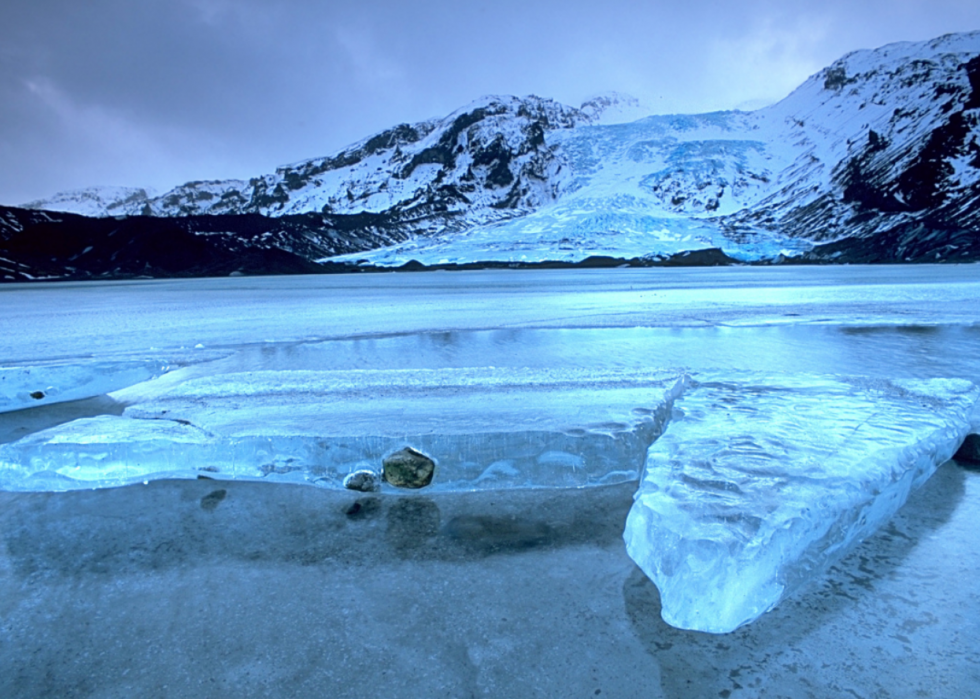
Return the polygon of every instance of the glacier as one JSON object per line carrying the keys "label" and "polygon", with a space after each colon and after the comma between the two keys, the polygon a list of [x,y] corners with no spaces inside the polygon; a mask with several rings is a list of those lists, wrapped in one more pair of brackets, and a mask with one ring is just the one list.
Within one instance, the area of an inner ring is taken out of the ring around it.
{"label": "glacier", "polygon": [[676,406],[666,433],[650,447],[642,480],[623,532],[628,553],[660,590],[663,620],[675,627],[714,633],[730,632],[774,607],[784,596],[820,574],[859,541],[880,527],[941,464],[949,460],[975,425],[972,417],[980,392],[973,383],[960,379],[904,380],[846,380],[800,374],[782,377],[697,377]]}
{"label": "glacier", "polygon": [[565,155],[557,185],[560,196],[516,217],[421,236],[381,249],[324,258],[333,261],[395,267],[414,260],[428,265],[500,262],[582,261],[590,256],[611,256],[624,259],[663,257],[687,251],[718,248],[734,259],[750,262],[800,254],[812,248],[810,241],[772,232],[744,232],[736,238],[721,223],[719,217],[737,212],[762,199],[778,171],[789,167],[796,155],[791,149],[764,143],[765,135],[784,131],[783,118],[764,113],[721,112],[701,115],[650,116],[625,125],[585,126],[549,133],[549,141]]}

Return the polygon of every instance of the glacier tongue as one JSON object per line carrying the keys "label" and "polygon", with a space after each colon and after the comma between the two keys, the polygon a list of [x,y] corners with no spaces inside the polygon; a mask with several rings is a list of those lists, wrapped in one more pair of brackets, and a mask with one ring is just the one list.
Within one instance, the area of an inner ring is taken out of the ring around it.
{"label": "glacier tongue", "polygon": [[978,400],[978,389],[968,381],[953,379],[892,381],[850,380],[802,375],[735,380],[700,375],[684,393],[663,436],[650,447],[643,476],[624,533],[628,553],[660,590],[663,620],[676,627],[715,633],[727,633],[765,613],[789,592],[819,574],[855,544],[885,522],[936,469],[951,457],[971,428],[971,412]]}
{"label": "glacier tongue", "polygon": [[156,360],[110,360],[29,366],[0,367],[0,413],[55,403],[84,399],[112,392],[149,380],[166,372],[168,368],[167,363]]}
{"label": "glacier tongue", "polygon": [[160,477],[193,477],[202,471],[220,478],[258,478],[339,487],[345,475],[363,468],[378,469],[384,455],[409,445],[426,453],[438,463],[433,489],[532,487],[574,487],[637,480],[650,444],[661,433],[672,401],[682,388],[674,372],[621,373],[584,370],[485,368],[473,369],[336,371],[258,371],[223,374],[184,381],[156,395],[153,381],[125,392],[132,403],[122,416],[102,416],[76,420],[0,446],[0,487],[12,490],[56,490],[117,485]]}

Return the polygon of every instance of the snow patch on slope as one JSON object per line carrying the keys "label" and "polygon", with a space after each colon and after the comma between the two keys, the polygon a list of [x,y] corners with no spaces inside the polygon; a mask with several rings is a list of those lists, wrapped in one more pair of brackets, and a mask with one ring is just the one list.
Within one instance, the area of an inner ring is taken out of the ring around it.
{"label": "snow patch on slope", "polygon": [[48,199],[38,200],[22,204],[20,208],[62,212],[94,217],[125,216],[144,214],[149,201],[157,194],[153,189],[145,188],[102,186],[69,191],[56,194]]}

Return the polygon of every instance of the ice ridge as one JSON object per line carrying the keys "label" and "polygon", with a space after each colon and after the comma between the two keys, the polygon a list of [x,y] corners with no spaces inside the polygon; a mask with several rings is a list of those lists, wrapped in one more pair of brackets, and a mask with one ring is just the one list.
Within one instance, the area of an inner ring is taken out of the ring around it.
{"label": "ice ridge", "polygon": [[644,471],[624,533],[628,553],[660,590],[663,620],[676,627],[715,633],[727,633],[759,617],[800,585],[817,576],[853,546],[884,523],[939,466],[950,458],[973,427],[971,417],[979,391],[970,381],[954,379],[888,381],[852,380],[812,376],[726,378],[700,375],[676,404],[666,432],[650,447]]}
{"label": "ice ridge", "polygon": [[675,373],[657,372],[627,376],[588,370],[486,369],[327,371],[263,371],[232,373],[189,380],[128,407],[123,415],[104,415],[76,420],[0,446],[0,486],[10,490],[62,490],[119,485],[164,477],[194,477],[203,472],[212,477],[311,483],[339,488],[345,475],[366,468],[378,468],[384,456],[408,445],[427,454],[438,463],[433,490],[523,487],[577,487],[638,480],[648,447],[661,432],[673,400],[682,390]]}
{"label": "ice ridge", "polygon": [[141,361],[3,369],[5,420],[17,422],[25,390],[41,386],[58,400],[100,395],[117,387],[128,387],[114,395],[124,412],[70,420],[0,446],[0,489],[54,491],[116,486],[163,478],[255,479],[339,488],[351,472],[378,468],[384,457],[409,445],[431,457],[437,464],[432,490],[581,487],[633,481],[639,485],[624,533],[627,552],[660,590],[664,620],[677,627],[723,634],[753,620],[815,576],[883,524],[980,424],[980,388],[963,379],[890,380],[802,374],[700,373],[678,377],[678,372],[506,367],[360,370],[283,370],[237,371],[205,375],[183,370],[146,382],[167,367]]}

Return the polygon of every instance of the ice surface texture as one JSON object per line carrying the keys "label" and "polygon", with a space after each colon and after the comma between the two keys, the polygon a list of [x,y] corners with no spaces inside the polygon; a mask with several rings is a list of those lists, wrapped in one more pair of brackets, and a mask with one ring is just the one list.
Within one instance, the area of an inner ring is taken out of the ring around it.
{"label": "ice surface texture", "polygon": [[379,468],[384,455],[410,445],[437,461],[434,489],[582,486],[637,480],[649,445],[661,432],[674,396],[680,391],[676,375],[663,372],[624,374],[583,370],[483,369],[332,371],[264,371],[232,373],[185,381],[154,397],[148,383],[147,396],[120,415],[84,418],[0,446],[0,487],[13,490],[55,490],[116,485],[162,477],[192,477],[203,471],[218,478],[258,478],[342,487],[343,477],[361,468]]}
{"label": "ice surface texture", "polygon": [[771,609],[787,593],[818,574],[888,519],[905,501],[911,489],[922,484],[938,466],[949,459],[971,429],[971,414],[979,392],[969,381],[952,379],[892,381],[842,380],[805,375],[736,380],[698,376],[677,403],[666,433],[649,448],[644,474],[624,532],[628,553],[660,589],[663,619],[675,627],[717,633],[729,632]]}
{"label": "ice surface texture", "polygon": [[82,399],[101,395],[148,380],[167,371],[166,363],[155,360],[142,361],[96,361],[32,366],[0,367],[0,413],[48,404]]}

